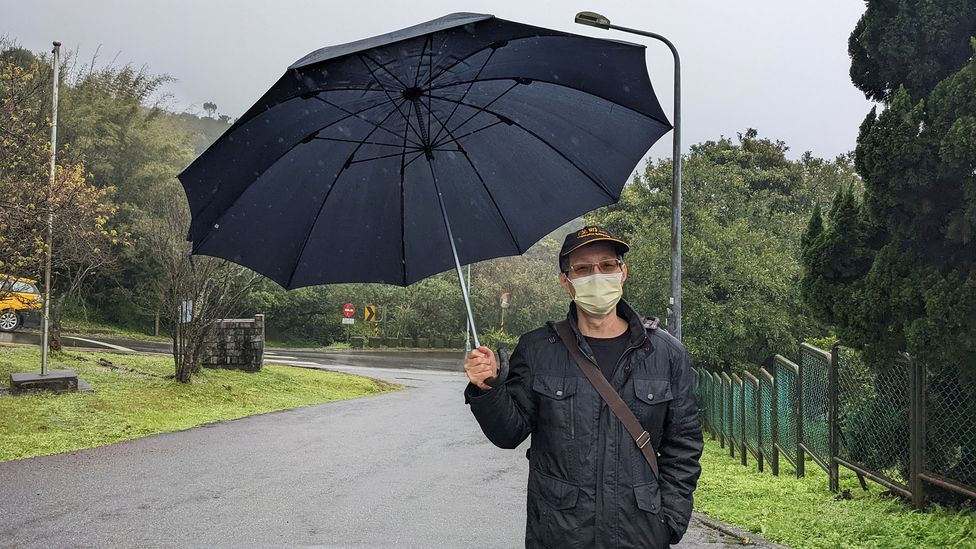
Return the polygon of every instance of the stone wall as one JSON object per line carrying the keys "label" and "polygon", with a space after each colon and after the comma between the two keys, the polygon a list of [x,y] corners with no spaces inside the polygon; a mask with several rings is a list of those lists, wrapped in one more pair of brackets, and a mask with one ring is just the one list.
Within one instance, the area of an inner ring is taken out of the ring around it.
{"label": "stone wall", "polygon": [[223,319],[216,321],[216,325],[207,339],[205,344],[202,363],[203,367],[213,368],[234,369],[249,371],[259,371],[262,365],[265,337],[264,314],[258,314],[252,319]]}

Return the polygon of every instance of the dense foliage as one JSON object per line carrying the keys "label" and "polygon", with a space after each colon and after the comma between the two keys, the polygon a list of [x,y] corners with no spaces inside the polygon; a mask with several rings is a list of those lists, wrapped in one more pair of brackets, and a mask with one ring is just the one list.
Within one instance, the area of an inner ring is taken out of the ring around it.
{"label": "dense foliage", "polygon": [[[806,237],[804,297],[819,318],[838,327],[845,343],[866,347],[873,362],[881,363],[904,350],[930,363],[957,365],[976,373],[976,60],[970,36],[976,34],[976,1],[950,2],[869,2],[867,11],[851,37],[852,71],[873,75],[871,79],[855,77],[855,84],[870,96],[883,100],[881,112],[873,108],[861,126],[854,164],[865,185],[863,198],[847,191],[837,197],[821,230],[815,218]],[[935,37],[922,29],[941,28]]]}
{"label": "dense foliage", "polygon": [[[816,211],[804,239],[803,297],[818,318],[836,327],[843,343],[864,349],[865,362],[877,375],[877,381],[900,373],[892,365],[899,352],[907,351],[927,369],[927,429],[940,440],[926,455],[926,470],[972,485],[976,481],[972,464],[976,463],[976,406],[972,397],[976,390],[976,54],[976,0],[882,2],[872,0],[850,38],[851,72],[856,87],[881,104],[869,112],[860,129],[854,164],[864,183],[863,197],[851,191],[838,194],[824,222]],[[893,422],[866,437],[877,444],[908,429],[904,422]],[[878,470],[907,467],[903,457],[871,462]],[[877,382],[872,389],[887,402],[895,402],[898,394],[883,394],[896,384]],[[870,457],[894,455],[883,448],[865,448]],[[850,412],[869,414],[871,409]]]}

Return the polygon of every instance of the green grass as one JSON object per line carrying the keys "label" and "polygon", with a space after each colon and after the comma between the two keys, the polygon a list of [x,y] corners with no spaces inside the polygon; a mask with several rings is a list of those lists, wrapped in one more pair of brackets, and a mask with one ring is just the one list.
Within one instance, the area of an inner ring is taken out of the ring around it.
{"label": "green grass", "polygon": [[[51,355],[51,369],[70,368],[96,388],[94,393],[40,394],[25,396],[0,396],[0,462],[90,448],[158,433],[181,430],[216,421],[234,419],[256,414],[381,393],[399,389],[396,385],[363,377],[324,371],[267,365],[258,373],[207,369],[195,375],[191,384],[180,384],[168,378],[173,372],[172,358],[120,354],[68,352]],[[0,347],[0,383],[7,385],[11,372],[39,370],[40,358],[37,348]],[[98,365],[98,358],[107,358],[114,366],[137,371],[116,370]]]}
{"label": "green grass", "polygon": [[781,468],[779,477],[757,472],[751,455],[748,466],[743,466],[715,441],[707,441],[702,459],[703,472],[695,498],[696,510],[754,533],[759,533],[768,540],[799,548],[921,548],[976,547],[976,515],[964,511],[954,512],[935,507],[919,513],[898,499],[880,495],[885,489],[869,482],[870,492],[863,492],[852,473],[841,474],[841,488],[849,489],[852,499],[843,499],[828,491],[828,476],[812,462],[807,462],[805,478],[797,479],[788,465]]}

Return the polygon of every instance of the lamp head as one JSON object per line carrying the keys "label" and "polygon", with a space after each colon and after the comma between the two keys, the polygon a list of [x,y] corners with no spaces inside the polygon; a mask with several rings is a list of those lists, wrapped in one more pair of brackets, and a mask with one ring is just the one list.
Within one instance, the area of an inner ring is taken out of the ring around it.
{"label": "lamp head", "polygon": [[604,16],[594,12],[584,11],[577,14],[574,21],[579,24],[600,28],[605,30],[610,28],[610,21]]}

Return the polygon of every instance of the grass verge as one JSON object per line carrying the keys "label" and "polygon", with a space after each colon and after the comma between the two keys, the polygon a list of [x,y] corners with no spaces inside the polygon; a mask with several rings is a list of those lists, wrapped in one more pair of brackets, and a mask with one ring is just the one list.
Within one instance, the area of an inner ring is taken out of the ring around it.
{"label": "grass verge", "polygon": [[[70,368],[95,387],[95,393],[51,394],[0,397],[0,461],[4,461],[84,449],[163,432],[182,430],[212,422],[398,390],[399,386],[370,378],[316,370],[267,365],[258,373],[206,369],[194,376],[191,384],[180,384],[167,377],[174,372],[170,358],[104,353],[68,352],[51,355],[51,369]],[[39,371],[40,352],[35,348],[0,347],[0,383],[8,384],[10,372]],[[115,369],[99,365],[98,358],[105,358],[113,363]]]}
{"label": "grass verge", "polygon": [[100,337],[128,340],[143,341],[170,342],[170,337],[165,334],[157,336],[131,328],[124,327],[76,318],[65,318],[63,322],[62,331],[64,335],[76,335],[98,339]]}
{"label": "grass verge", "polygon": [[812,462],[807,462],[805,477],[798,480],[790,467],[781,467],[780,476],[774,477],[769,472],[759,473],[750,455],[749,466],[743,466],[715,441],[706,441],[702,462],[703,471],[695,497],[696,510],[762,536],[769,540],[797,548],[923,548],[976,547],[976,515],[962,511],[955,512],[933,507],[924,512],[915,511],[899,499],[881,497],[884,488],[869,482],[870,492],[863,492],[852,473],[841,475],[841,488],[849,490],[852,499],[843,499],[828,491],[828,476]]}

